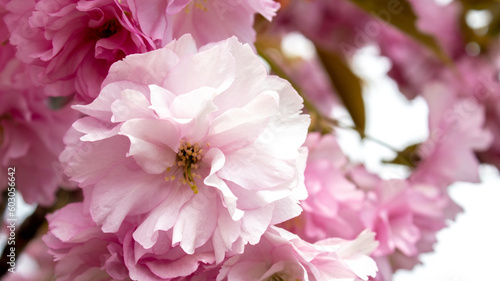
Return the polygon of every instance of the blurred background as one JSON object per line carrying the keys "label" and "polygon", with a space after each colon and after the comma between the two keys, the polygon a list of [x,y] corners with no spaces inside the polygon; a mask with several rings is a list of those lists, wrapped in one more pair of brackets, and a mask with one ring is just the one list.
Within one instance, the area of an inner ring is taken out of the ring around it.
{"label": "blurred background", "polygon": [[[400,270],[395,274],[394,281],[457,281],[500,280],[497,270],[500,259],[497,254],[500,250],[500,205],[498,200],[500,196],[500,176],[496,168],[483,163],[480,168],[481,184],[455,183],[449,189],[450,195],[464,210],[455,221],[448,222],[449,227],[442,230],[436,235],[438,240],[433,253],[422,254],[421,258],[422,264],[415,267],[412,271]],[[389,61],[377,55],[376,47],[372,46],[364,49],[354,58],[354,69],[366,81],[364,94],[367,116],[367,134],[401,150],[410,144],[425,140],[428,136],[427,118],[428,114],[426,103],[420,98],[410,101],[400,94],[394,82],[387,78],[386,73],[389,69]],[[368,140],[364,144],[360,144],[358,134],[346,130],[341,132],[340,143],[345,152],[353,159],[365,162],[368,168],[379,173],[386,178],[400,178],[406,176],[406,171],[401,166],[391,165],[381,165],[381,160],[394,159],[395,153],[386,147]]]}

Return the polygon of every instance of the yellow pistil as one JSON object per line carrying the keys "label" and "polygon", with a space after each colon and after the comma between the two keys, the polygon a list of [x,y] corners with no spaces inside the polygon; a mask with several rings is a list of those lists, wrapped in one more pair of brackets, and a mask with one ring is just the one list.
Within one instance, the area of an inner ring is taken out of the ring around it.
{"label": "yellow pistil", "polygon": [[[176,165],[182,170],[183,178],[179,179],[182,184],[186,184],[190,186],[194,193],[197,194],[198,190],[195,180],[197,178],[201,178],[201,176],[193,171],[197,170],[199,166],[198,162],[202,159],[203,150],[198,143],[192,144],[182,139],[177,154]],[[176,178],[174,174],[171,176],[166,176],[164,181],[172,181]],[[167,168],[167,173],[170,172],[171,168]]]}
{"label": "yellow pistil", "polygon": [[[203,11],[206,12],[208,11],[208,7],[207,9],[206,4],[208,0],[194,0],[192,5],[193,5],[194,7]],[[189,6],[186,6],[185,11],[186,14],[189,14],[191,10],[190,11],[190,7],[191,5],[187,5]]]}

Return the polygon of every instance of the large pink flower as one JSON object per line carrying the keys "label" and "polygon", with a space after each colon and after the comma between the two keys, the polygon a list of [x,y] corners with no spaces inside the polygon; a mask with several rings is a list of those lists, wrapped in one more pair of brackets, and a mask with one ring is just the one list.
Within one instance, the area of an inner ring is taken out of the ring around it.
{"label": "large pink flower", "polygon": [[333,238],[319,241],[313,244],[308,243],[291,233],[279,228],[271,227],[265,234],[257,245],[247,246],[244,253],[228,259],[223,265],[219,275],[216,281],[229,280],[254,281],[261,280],[298,280],[321,281],[350,280],[367,280],[369,276],[375,276],[377,269],[374,261],[368,256],[377,246],[373,233],[367,232],[362,233],[355,239],[351,241]]}
{"label": "large pink flower", "polygon": [[63,1],[49,0],[14,0],[9,2],[6,8],[10,13],[6,15],[5,20],[12,35],[9,41],[17,47],[17,56],[23,61],[31,65],[30,71],[35,81],[45,86],[44,90],[47,95],[54,96],[70,95],[76,92],[84,102],[89,102],[99,94],[100,85],[107,73],[109,67],[113,62],[121,59],[128,54],[147,51],[154,48],[153,43],[137,29],[131,18],[127,7],[114,0],[100,0],[96,1],[80,0],[67,0]]}
{"label": "large pink flower", "polygon": [[272,0],[247,0],[243,1],[225,0],[155,0],[151,1],[131,0],[126,0],[134,17],[144,32],[152,38],[158,46],[164,46],[175,38],[180,38],[183,34],[190,33],[199,46],[236,36],[242,43],[254,43],[256,35],[253,25],[256,14],[260,14],[270,21],[275,14],[280,4]]}
{"label": "large pink flower", "polygon": [[287,82],[277,77],[268,75],[264,66],[248,45],[243,45],[233,38],[197,49],[191,36],[185,36],[161,49],[144,54],[132,55],[113,65],[98,98],[92,104],[74,107],[89,116],[76,121],[66,138],[67,147],[60,157],[65,166],[65,173],[80,185],[88,195],[90,211],[94,220],[101,225],[104,232],[117,232],[124,219],[139,216],[141,222],[133,236],[134,240],[148,250],[164,236],[170,238],[172,246],[178,245],[190,255],[207,243],[213,245],[217,262],[221,261],[227,251],[241,252],[246,243],[256,244],[268,226],[297,216],[301,210],[297,201],[306,197],[303,181],[303,171],[305,164],[305,151],[300,148],[306,137],[309,117],[301,114],[302,99]]}

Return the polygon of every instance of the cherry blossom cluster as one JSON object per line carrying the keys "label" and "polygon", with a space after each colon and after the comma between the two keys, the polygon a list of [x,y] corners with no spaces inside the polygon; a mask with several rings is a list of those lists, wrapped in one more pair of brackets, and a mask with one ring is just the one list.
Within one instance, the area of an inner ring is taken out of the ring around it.
{"label": "cherry blossom cluster", "polygon": [[[2,169],[16,166],[17,189],[26,203],[42,207],[49,227],[29,244],[22,255],[31,256],[40,269],[7,276],[5,280],[163,280],[320,281],[367,280],[390,281],[395,270],[414,268],[422,253],[431,252],[438,232],[462,210],[448,195],[448,186],[457,181],[479,182],[478,168],[482,161],[500,167],[500,85],[494,76],[498,71],[498,46],[476,56],[467,52],[458,24],[462,8],[457,1],[442,7],[432,0],[408,0],[418,17],[415,28],[434,37],[451,61],[447,64],[415,40],[347,0],[56,0],[0,0],[0,157]],[[372,44],[393,63],[389,73],[407,99],[422,97],[429,106],[429,136],[405,160],[410,174],[407,178],[385,179],[350,159],[338,144],[336,110],[349,107],[333,82],[321,54],[328,50],[347,63],[359,49]],[[314,44],[318,51],[312,58],[292,60],[280,53],[278,42],[289,32],[299,32]],[[61,189],[76,194],[71,201],[55,194]],[[7,182],[6,173],[0,173],[1,183]],[[384,19],[384,10],[375,16]]]}

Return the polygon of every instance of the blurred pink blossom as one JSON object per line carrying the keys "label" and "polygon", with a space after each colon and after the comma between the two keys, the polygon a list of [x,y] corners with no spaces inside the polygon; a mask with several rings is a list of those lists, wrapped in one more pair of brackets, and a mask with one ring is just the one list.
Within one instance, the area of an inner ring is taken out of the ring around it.
{"label": "blurred pink blossom", "polygon": [[310,133],[304,145],[309,151],[305,174],[305,184],[308,191],[308,198],[301,203],[304,210],[301,215],[282,225],[303,239],[312,242],[322,239],[337,237],[347,239],[354,239],[364,228],[360,219],[359,213],[365,200],[365,193],[345,177],[348,166],[348,160],[339,147],[335,136],[331,135],[322,136],[318,133]]}
{"label": "blurred pink blossom", "polygon": [[387,74],[396,81],[400,91],[409,99],[413,99],[422,93],[423,86],[435,79],[440,73],[443,67],[441,63],[430,50],[426,49],[398,30],[389,26],[381,30],[380,34],[377,38],[381,55],[390,59],[391,63],[391,68]]}
{"label": "blurred pink blossom", "polygon": [[79,100],[86,102],[92,101],[99,94],[100,85],[107,73],[109,66],[129,54],[148,51],[154,49],[153,42],[141,32],[131,18],[129,9],[117,0],[99,0],[95,1],[81,0],[66,0],[62,1],[50,0],[13,0],[8,3],[6,9],[10,12],[4,17],[11,34],[10,41],[17,49],[17,57],[30,65],[30,73],[36,83],[44,86],[45,94],[51,96],[64,96],[76,93]]}
{"label": "blurred pink blossom", "polygon": [[[374,280],[390,280],[393,271],[400,268],[410,269],[418,263],[420,254],[431,251],[438,231],[446,226],[446,220],[451,219],[461,210],[448,196],[444,187],[438,185],[433,181],[385,180],[367,171],[363,166],[352,164],[343,153],[333,135],[322,136],[317,133],[310,133],[304,145],[310,149],[305,172],[305,183],[309,196],[302,204],[304,210],[301,215],[280,225],[298,235],[303,239],[314,242],[320,239],[335,237],[351,240],[365,229],[374,231],[379,245],[372,255],[380,265],[381,273]],[[440,175],[436,172],[431,175]]]}
{"label": "blurred pink blossom", "polygon": [[500,65],[498,57],[499,51],[499,46],[494,46],[489,53],[481,56],[473,57],[465,56],[456,62],[456,68],[457,72],[443,72],[441,80],[455,95],[463,100],[463,107],[462,111],[471,111],[476,103],[482,108],[484,108],[484,122],[483,127],[493,135],[493,140],[487,149],[475,150],[476,154],[481,161],[500,167],[500,84],[498,74],[500,69]]}
{"label": "blurred pink blossom", "polygon": [[[374,37],[380,49],[381,55],[388,57],[390,59],[392,66],[388,74],[392,78],[397,82],[400,90],[408,99],[412,99],[421,94],[424,86],[438,78],[441,72],[448,70],[446,65],[428,48],[419,43],[401,31],[391,26],[384,24],[378,35]],[[451,59],[455,59],[466,54],[463,39],[460,33],[460,21],[461,5],[457,2],[452,2],[446,5],[439,5],[433,0],[411,0],[411,4],[417,16],[417,27],[422,33],[432,35],[436,42]]]}
{"label": "blurred pink blossom", "polygon": [[[49,206],[54,202],[55,194],[59,184],[63,183],[62,173],[58,161],[58,155],[64,148],[62,137],[75,119],[77,114],[69,108],[62,109],[55,111],[49,108],[45,98],[41,98],[28,91],[8,91],[0,90],[0,143],[1,167],[5,171],[10,167],[15,168],[15,180],[17,189],[22,195],[24,200],[30,204],[38,203],[45,206]],[[7,172],[0,176],[2,182],[7,183]],[[6,189],[6,184],[1,186]]]}
{"label": "blurred pink blossom", "polygon": [[[15,180],[16,188],[22,195],[24,200],[30,204],[38,203],[45,206],[49,206],[54,202],[56,189],[63,183],[62,172],[57,157],[64,147],[62,140],[64,134],[79,114],[67,107],[56,110],[51,109],[45,96],[40,94],[40,89],[32,84],[26,70],[26,65],[14,57],[15,50],[9,43],[0,45],[0,166],[5,172],[0,175],[0,182],[7,183],[7,171],[9,167],[16,169],[9,171]],[[8,34],[4,25],[0,21],[0,35]],[[0,186],[3,190],[7,189],[7,184]]]}
{"label": "blurred pink blossom", "polygon": [[57,281],[84,280],[129,280],[123,257],[123,249],[118,235],[102,233],[100,229],[92,220],[83,208],[83,203],[73,203],[62,208],[54,213],[47,216],[49,227],[48,233],[42,238],[49,248],[49,253],[53,255],[56,263],[55,272]]}
{"label": "blurred pink blossom", "polygon": [[436,82],[426,86],[423,94],[429,106],[429,139],[419,146],[418,155],[422,160],[418,162],[418,166],[411,177],[412,181],[445,187],[456,181],[479,182],[478,170],[479,162],[475,154],[476,151],[485,151],[491,144],[493,136],[489,130],[485,129],[485,107],[472,98],[462,98],[445,84]]}
{"label": "blurred pink blossom", "polygon": [[350,55],[360,48],[372,42],[374,38],[371,34],[366,34],[365,27],[372,21],[378,25],[381,24],[371,19],[370,15],[364,12],[351,2],[343,0],[316,0],[312,1],[302,0],[294,0],[280,10],[273,23],[276,32],[283,32],[298,31],[322,47],[339,52],[343,52],[346,55]]}
{"label": "blurred pink blossom", "polygon": [[175,0],[171,1],[165,0],[144,1],[132,0],[126,0],[134,18],[145,33],[153,39],[158,47],[164,46],[172,40],[178,38],[187,33],[191,34],[199,46],[236,36],[241,42],[251,44],[255,41],[256,33],[253,27],[255,15],[260,14],[270,21],[276,13],[280,4],[272,0]]}
{"label": "blurred pink blossom", "polygon": [[381,275],[372,280],[390,280],[393,272],[399,268],[411,269],[418,263],[420,254],[432,251],[432,247],[436,241],[435,236],[437,232],[446,226],[446,221],[454,218],[462,210],[451,199],[441,186],[419,183],[413,183],[407,180],[394,179],[390,180],[377,180],[360,165],[349,173],[349,177],[366,192],[367,200],[359,214],[365,227],[376,233],[376,239],[380,244],[373,254],[381,271]]}
{"label": "blurred pink blossom", "polygon": [[423,33],[432,35],[447,54],[452,58],[456,58],[465,54],[464,44],[461,32],[460,14],[462,13],[462,3],[453,1],[446,4],[439,4],[434,0],[409,0],[417,17],[416,27]]}

